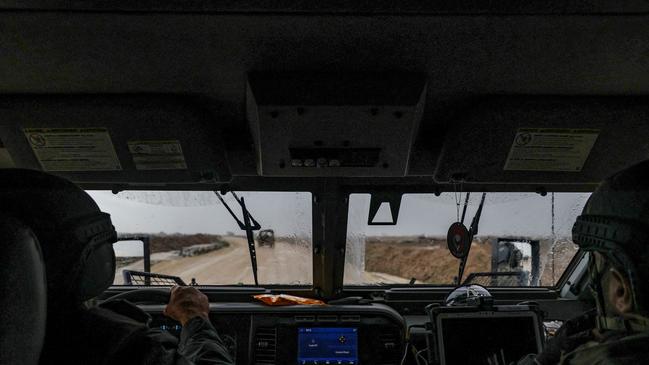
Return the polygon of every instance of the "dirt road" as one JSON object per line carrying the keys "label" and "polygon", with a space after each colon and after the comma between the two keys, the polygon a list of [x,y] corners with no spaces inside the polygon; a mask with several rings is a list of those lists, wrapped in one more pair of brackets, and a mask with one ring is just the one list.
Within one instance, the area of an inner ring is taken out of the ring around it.
{"label": "dirt road", "polygon": [[[164,274],[178,276],[188,283],[195,277],[198,284],[218,285],[223,284],[253,284],[254,282],[246,239],[241,237],[223,237],[231,246],[194,257],[179,257],[170,253],[166,255],[163,260],[156,263],[156,258],[161,258],[163,253],[152,255],[152,266],[151,271]],[[310,247],[277,241],[274,248],[264,247],[257,247],[258,276],[260,284],[290,284],[295,285],[312,283],[312,259]],[[359,277],[346,282],[370,283],[383,281],[388,282],[407,282],[407,280],[389,275],[377,273],[362,273]],[[121,268],[117,276],[116,284],[121,283]],[[129,266],[139,267],[141,263],[137,262]],[[353,272],[350,267],[346,267],[346,272]]]}
{"label": "dirt road", "polygon": [[[224,237],[223,239],[229,243],[229,247],[193,257],[185,257],[157,263],[152,266],[152,271],[181,277],[185,281],[189,283],[193,277],[200,284],[250,284],[254,282],[246,239],[239,237]],[[264,247],[257,247],[258,276],[260,284],[273,284],[277,283],[290,284],[310,283],[311,271],[310,251],[308,248],[283,242],[277,242],[274,248]]]}

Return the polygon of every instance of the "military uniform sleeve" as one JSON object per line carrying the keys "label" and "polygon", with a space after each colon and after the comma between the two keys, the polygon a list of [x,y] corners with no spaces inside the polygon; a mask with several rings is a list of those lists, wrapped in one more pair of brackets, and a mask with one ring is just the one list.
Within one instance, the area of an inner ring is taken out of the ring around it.
{"label": "military uniform sleeve", "polygon": [[180,340],[178,347],[178,354],[182,357],[190,361],[191,364],[200,365],[235,365],[225,346],[219,336],[216,330],[208,320],[200,317],[195,317],[186,323],[182,330]]}
{"label": "military uniform sleeve", "polygon": [[137,364],[147,365],[151,364],[160,365],[234,365],[234,362],[214,327],[206,320],[198,317],[189,321],[182,329],[180,340],[167,332],[142,326],[136,331],[132,332],[130,336],[124,339],[120,348],[106,363],[112,365]]}

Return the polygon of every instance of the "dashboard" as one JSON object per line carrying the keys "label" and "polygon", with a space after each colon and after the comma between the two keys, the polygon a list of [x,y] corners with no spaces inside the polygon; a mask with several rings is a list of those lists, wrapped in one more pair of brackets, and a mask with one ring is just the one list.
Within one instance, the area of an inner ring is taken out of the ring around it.
{"label": "dashboard", "polygon": [[[238,364],[261,365],[281,364],[292,365],[341,365],[373,364],[380,365],[398,365],[405,350],[406,324],[403,317],[392,308],[379,304],[359,305],[270,307],[255,303],[219,303],[210,305],[210,319]],[[145,305],[140,307],[153,316],[152,326],[179,336],[181,328],[178,323],[162,315],[163,306],[153,305]]]}
{"label": "dashboard", "polygon": [[[492,305],[476,306],[445,306],[439,301],[423,300],[411,292],[405,294],[393,289],[385,297],[385,302],[364,304],[311,306],[307,305],[285,306],[270,306],[257,302],[248,302],[249,293],[227,295],[232,302],[222,302],[220,296],[210,292],[210,319],[234,359],[238,365],[344,365],[400,365],[408,343],[409,349],[405,364],[415,364],[418,359],[429,364],[455,364],[454,358],[460,354],[465,364],[483,364],[484,357],[497,353],[507,359],[519,359],[524,354],[537,353],[562,322],[588,310],[582,302],[549,299],[523,303],[519,300],[502,300]],[[152,316],[151,326],[178,336],[182,329],[180,324],[162,314],[165,307],[163,297],[156,298],[149,289],[145,297],[129,296],[130,301],[141,303],[137,306]],[[466,348],[470,348],[477,362],[466,362]],[[465,336],[468,328],[471,336]]]}

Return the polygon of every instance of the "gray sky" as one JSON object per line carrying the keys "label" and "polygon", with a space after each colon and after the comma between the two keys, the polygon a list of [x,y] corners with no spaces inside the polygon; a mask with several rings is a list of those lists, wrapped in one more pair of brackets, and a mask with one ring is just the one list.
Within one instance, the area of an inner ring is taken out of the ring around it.
{"label": "gray sky", "polygon": [[[142,192],[136,191],[126,192],[115,195],[107,191],[89,191],[101,209],[110,214],[116,229],[121,233],[182,233],[186,234],[199,233],[224,234],[229,231],[237,233],[241,232],[238,226],[222,204],[217,199],[212,192]],[[280,235],[297,234],[310,235],[311,219],[311,198],[309,193],[268,193],[253,192],[238,194],[245,199],[248,209],[264,228],[272,228]],[[229,194],[226,201],[241,219],[241,209]]]}
{"label": "gray sky", "polygon": [[[91,191],[90,193],[102,210],[111,214],[115,226],[120,233],[204,233],[223,234],[229,231],[237,233],[242,232],[212,192],[125,192],[115,195],[106,191]],[[368,235],[414,235],[445,236],[449,225],[457,219],[455,193],[446,193],[438,197],[431,194],[421,194],[405,195],[402,201],[398,224],[394,226],[366,226],[369,204],[369,194],[356,194],[351,197],[348,231]],[[551,196],[542,197],[534,193],[488,193],[481,220],[479,235],[492,235],[550,236],[551,232]],[[275,229],[277,235],[290,235],[311,236],[311,197],[310,193],[258,192],[240,193],[244,197],[250,211],[263,227]],[[568,236],[576,216],[580,213],[589,194],[561,193],[555,195],[555,229],[558,236]],[[480,194],[472,194],[465,224],[469,225],[479,202]],[[229,195],[227,200],[240,217],[240,210]],[[464,194],[459,199],[464,202]]]}
{"label": "gray sky", "polygon": [[[362,194],[352,196],[350,200],[350,220],[347,231],[357,231],[364,230],[367,235],[413,235],[446,236],[448,228],[458,218],[455,193],[445,193],[438,197],[431,194],[420,194],[404,195],[402,202],[397,226],[366,226],[370,195]],[[552,207],[550,195],[543,197],[535,193],[487,193],[479,228],[479,235],[550,236],[552,232]],[[561,193],[555,195],[555,235],[560,236],[569,236],[574,222],[590,194]],[[481,194],[475,192],[471,197],[464,224],[469,226],[478,206]],[[463,205],[464,194],[458,198]]]}

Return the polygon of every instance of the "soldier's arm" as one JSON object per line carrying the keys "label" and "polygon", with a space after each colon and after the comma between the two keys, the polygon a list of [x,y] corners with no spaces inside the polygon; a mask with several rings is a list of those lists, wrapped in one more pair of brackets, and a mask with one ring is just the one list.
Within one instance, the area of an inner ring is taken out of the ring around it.
{"label": "soldier's arm", "polygon": [[171,291],[170,301],[164,310],[164,314],[180,322],[183,327],[180,340],[178,346],[177,355],[195,365],[230,365],[234,363],[215,329],[209,321],[209,302],[206,296],[194,288],[190,287],[174,287]]}

